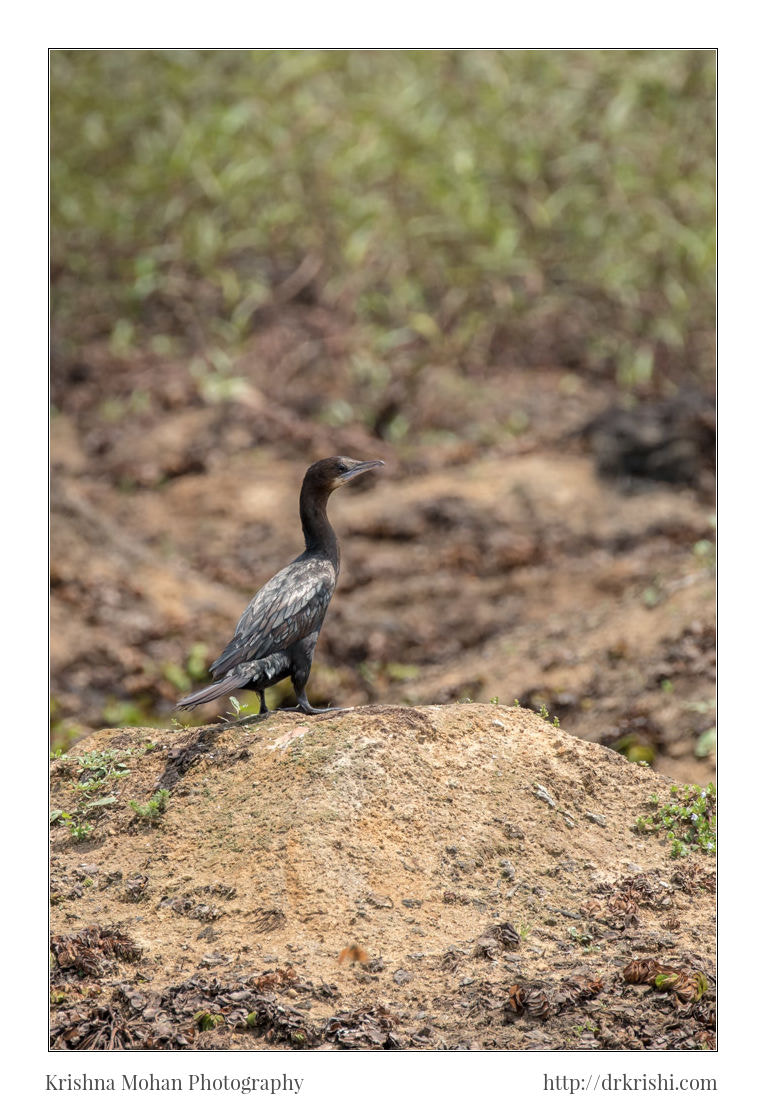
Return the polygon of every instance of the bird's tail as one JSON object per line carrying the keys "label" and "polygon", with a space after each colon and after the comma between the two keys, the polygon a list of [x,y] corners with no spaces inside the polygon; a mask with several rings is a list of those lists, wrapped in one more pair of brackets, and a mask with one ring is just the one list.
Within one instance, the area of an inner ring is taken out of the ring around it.
{"label": "bird's tail", "polygon": [[176,709],[191,710],[198,706],[211,701],[221,696],[242,688],[244,682],[242,675],[234,674],[229,675],[182,699],[176,705]]}

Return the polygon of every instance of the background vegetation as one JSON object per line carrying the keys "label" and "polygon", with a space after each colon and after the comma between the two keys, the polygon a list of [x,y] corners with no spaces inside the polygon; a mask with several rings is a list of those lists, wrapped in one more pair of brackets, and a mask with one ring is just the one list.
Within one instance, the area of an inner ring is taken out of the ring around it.
{"label": "background vegetation", "polygon": [[[67,360],[85,340],[108,336],[118,355],[149,343],[158,355],[195,353],[225,379],[237,346],[257,327],[262,307],[295,290],[340,312],[356,327],[352,368],[368,399],[398,373],[414,374],[426,363],[450,365],[474,376],[502,356],[526,365],[553,364],[606,375],[631,389],[712,375],[714,303],[714,55],[713,51],[276,51],[54,51],[51,64],[53,300],[55,350]],[[339,422],[356,415],[353,400],[335,414]]]}

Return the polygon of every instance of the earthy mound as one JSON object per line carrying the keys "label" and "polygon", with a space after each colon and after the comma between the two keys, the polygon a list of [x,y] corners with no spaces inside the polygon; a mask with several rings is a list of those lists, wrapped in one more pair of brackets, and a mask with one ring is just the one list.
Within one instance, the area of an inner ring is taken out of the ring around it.
{"label": "earthy mound", "polygon": [[602,747],[574,738],[525,709],[463,704],[439,707],[370,707],[313,719],[277,713],[264,720],[176,730],[118,729],[95,733],[52,764],[52,923],[54,956],[52,1042],[55,1047],[151,1047],[240,1048],[292,1046],[499,1048],[708,1047],[713,1043],[714,902],[712,866],[706,856],[672,860],[667,840],[634,828],[654,792],[669,801],[671,781]]}

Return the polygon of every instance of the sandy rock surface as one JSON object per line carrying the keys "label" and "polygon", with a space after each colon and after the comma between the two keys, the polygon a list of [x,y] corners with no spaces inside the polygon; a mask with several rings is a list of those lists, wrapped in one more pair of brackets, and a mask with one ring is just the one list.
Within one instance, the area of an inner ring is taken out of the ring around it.
{"label": "sandy rock surface", "polygon": [[[52,826],[53,1044],[57,1047],[187,1047],[618,1048],[711,1047],[713,1040],[715,905],[712,861],[697,854],[673,861],[666,840],[634,829],[654,793],[669,801],[671,781],[594,743],[575,738],[528,710],[498,705],[461,704],[419,707],[372,706],[315,718],[275,712],[265,720],[170,730],[122,728],[93,733],[52,765],[51,807],[92,828],[79,842],[61,818]],[[167,790],[165,812],[142,817],[129,803],[144,805],[160,790]],[[652,960],[677,978],[675,991],[647,982]]]}

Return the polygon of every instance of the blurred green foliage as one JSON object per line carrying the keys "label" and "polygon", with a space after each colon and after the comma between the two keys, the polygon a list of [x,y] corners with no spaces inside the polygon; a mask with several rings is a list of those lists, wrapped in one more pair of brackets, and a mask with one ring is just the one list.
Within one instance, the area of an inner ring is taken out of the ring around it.
{"label": "blurred green foliage", "polygon": [[625,387],[641,386],[658,373],[711,375],[714,347],[715,54],[711,51],[55,51],[51,53],[52,229],[54,339],[66,357],[86,339],[108,336],[117,354],[147,343],[157,354],[214,350],[225,378],[228,359],[256,325],[257,313],[300,267],[321,301],[339,310],[359,329],[355,373],[375,387],[390,373],[391,358],[454,364],[474,372],[503,355],[532,364],[546,362],[611,373]]}

